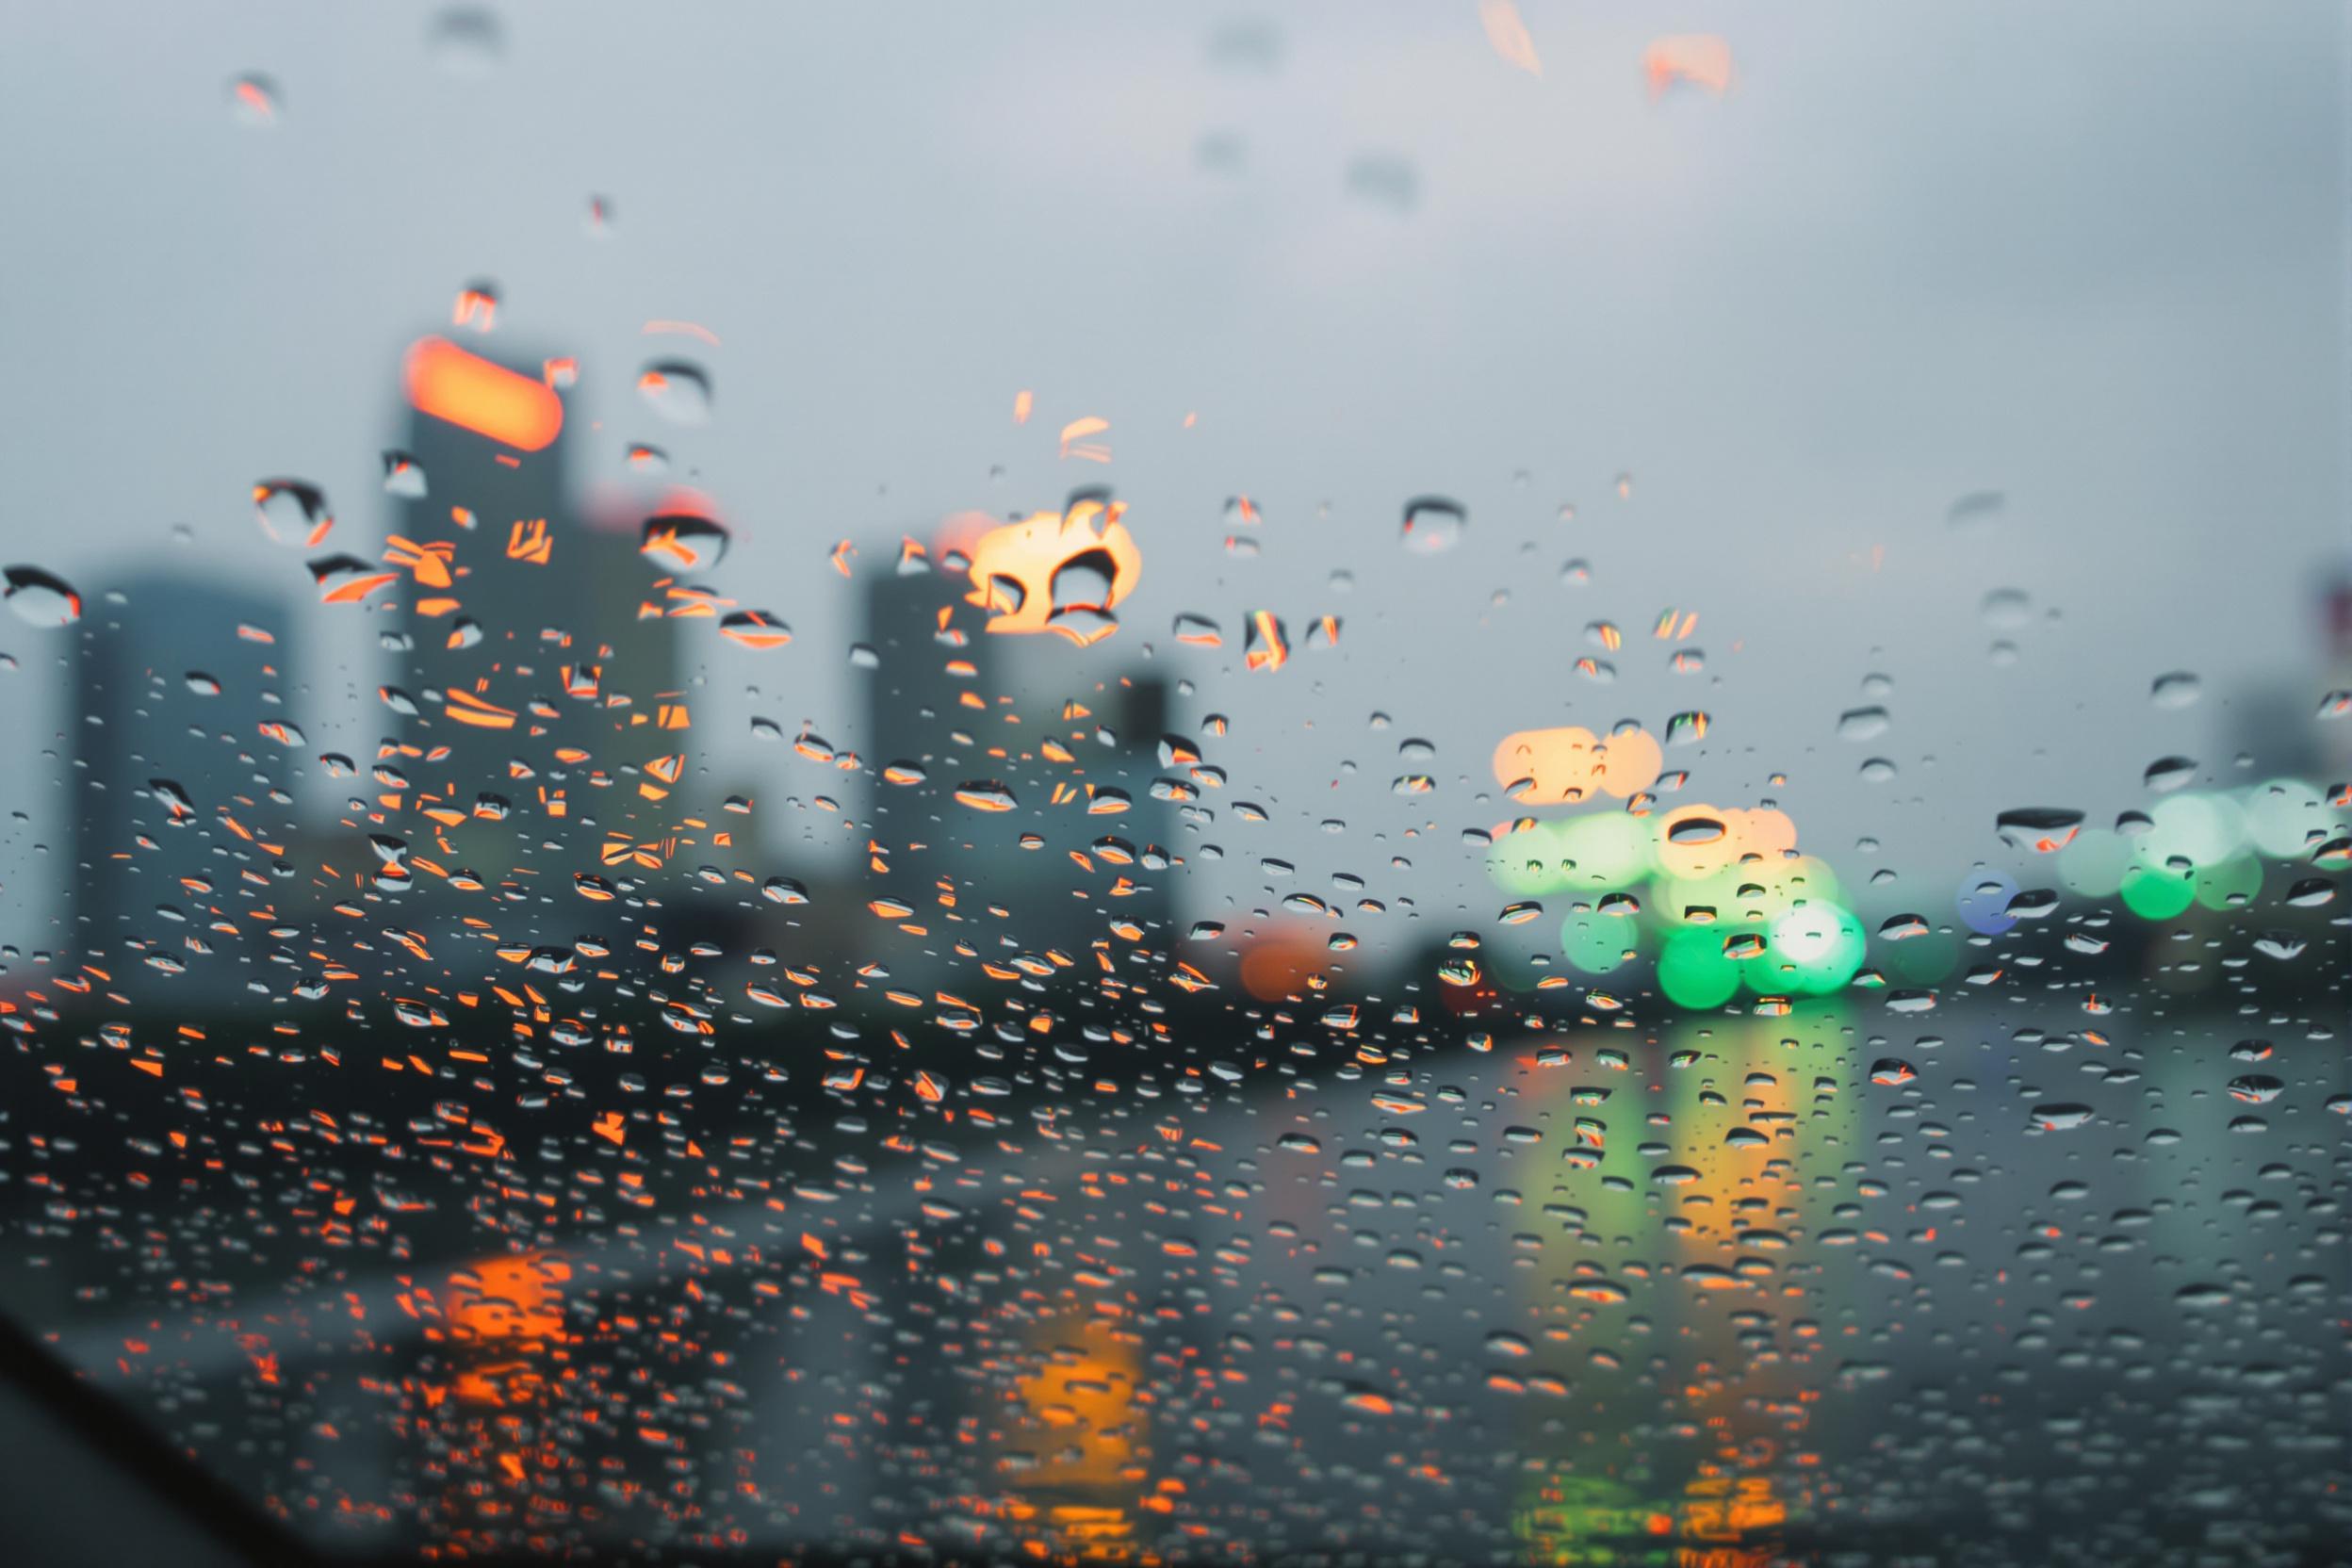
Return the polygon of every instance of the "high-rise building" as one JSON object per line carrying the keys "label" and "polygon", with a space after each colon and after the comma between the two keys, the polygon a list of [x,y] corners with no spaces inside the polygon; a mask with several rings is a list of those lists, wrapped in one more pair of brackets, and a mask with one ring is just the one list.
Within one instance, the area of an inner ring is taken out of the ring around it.
{"label": "high-rise building", "polygon": [[573,433],[560,431],[536,450],[519,451],[481,431],[413,407],[398,449],[406,463],[387,532],[388,548],[440,558],[401,584],[393,685],[408,713],[389,739],[398,767],[436,831],[417,851],[495,887],[521,874],[593,869],[609,831],[655,840],[671,815],[687,721],[661,565],[640,554],[638,534],[589,526],[569,480]]}
{"label": "high-rise building", "polygon": [[[292,797],[286,792],[290,733],[279,668],[282,608],[258,594],[208,580],[157,571],[132,576],[90,596],[74,662],[78,709],[74,757],[72,944],[94,956],[125,990],[168,976],[180,996],[243,986],[242,942],[208,929],[222,923],[242,931],[253,907],[269,904],[286,874],[270,846],[291,824]],[[309,761],[298,749],[292,766]]]}
{"label": "high-rise building", "polygon": [[1100,675],[1102,649],[1080,650],[1054,635],[1033,638],[1016,660],[1011,639],[986,632],[984,613],[964,602],[965,582],[950,574],[926,570],[874,579],[868,586],[863,641],[874,653],[859,742],[869,775],[874,891],[910,909],[885,948],[901,977],[956,968],[959,945],[986,961],[1052,951],[1075,959],[1099,943],[1166,952],[1169,944],[1168,809],[1152,792],[1157,746],[1166,725],[1166,687],[1153,677]]}

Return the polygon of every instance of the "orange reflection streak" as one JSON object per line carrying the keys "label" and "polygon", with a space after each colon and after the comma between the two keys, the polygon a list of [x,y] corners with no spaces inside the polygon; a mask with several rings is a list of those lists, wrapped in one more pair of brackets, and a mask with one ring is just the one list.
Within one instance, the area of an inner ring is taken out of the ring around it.
{"label": "orange reflection streak", "polygon": [[1255,611],[1249,613],[1245,649],[1245,667],[1251,671],[1269,671],[1280,669],[1289,659],[1289,645],[1282,621],[1271,611]]}
{"label": "orange reflection streak", "polygon": [[507,710],[475,697],[462,691],[452,690],[447,694],[445,711],[452,721],[475,727],[499,729],[508,729],[514,727],[517,716],[514,710]]}
{"label": "orange reflection streak", "polygon": [[580,1342],[566,1322],[561,1293],[572,1277],[571,1265],[540,1252],[489,1258],[452,1272],[439,1292],[419,1282],[400,1298],[403,1310],[427,1321],[426,1338],[446,1347],[441,1375],[404,1377],[401,1386],[417,1425],[413,1429],[433,1455],[426,1469],[442,1482],[438,1494],[418,1501],[455,1540],[504,1527],[538,1478],[560,1473],[567,1460],[558,1446],[534,1427],[556,1394],[571,1347]]}
{"label": "orange reflection streak", "polygon": [[516,520],[511,527],[506,548],[507,558],[535,564],[547,564],[551,555],[552,541],[546,518]]}
{"label": "orange reflection streak", "polygon": [[538,451],[553,442],[563,424],[563,405],[556,394],[540,381],[515,373],[438,337],[428,337],[412,346],[403,363],[404,388],[410,402],[420,412],[524,451]]}
{"label": "orange reflection streak", "polygon": [[692,321],[658,318],[646,320],[642,329],[642,335],[675,334],[694,336],[713,347],[721,346],[718,336],[708,329]]}
{"label": "orange reflection streak", "polygon": [[396,534],[388,537],[384,559],[387,564],[408,567],[421,585],[444,588],[453,586],[448,565],[454,557],[454,547],[444,541],[421,545]]}
{"label": "orange reflection streak", "polygon": [[1110,462],[1110,448],[1105,444],[1084,441],[1084,437],[1098,434],[1109,429],[1109,422],[1100,416],[1086,416],[1067,424],[1060,433],[1060,451],[1063,458],[1077,457],[1099,462]]}
{"label": "orange reflection streak", "polygon": [[1726,41],[1717,35],[1669,35],[1655,40],[1643,53],[1643,69],[1653,101],[1678,81],[1687,82],[1719,95],[1729,90],[1733,76],[1732,56]]}
{"label": "orange reflection streak", "polygon": [[1530,36],[1511,0],[1481,0],[1478,10],[1487,38],[1497,56],[1511,65],[1540,78],[1542,74],[1542,66]]}
{"label": "orange reflection streak", "polygon": [[1136,1561],[1135,1511],[1145,1500],[1151,1457],[1146,1436],[1141,1355],[1135,1336],[1105,1317],[1081,1317],[1075,1307],[1037,1320],[1030,1331],[1033,1362],[1018,1379],[996,1456],[1004,1473],[1019,1477],[1018,1488],[998,1504],[1002,1516],[1031,1557],[1109,1562]]}

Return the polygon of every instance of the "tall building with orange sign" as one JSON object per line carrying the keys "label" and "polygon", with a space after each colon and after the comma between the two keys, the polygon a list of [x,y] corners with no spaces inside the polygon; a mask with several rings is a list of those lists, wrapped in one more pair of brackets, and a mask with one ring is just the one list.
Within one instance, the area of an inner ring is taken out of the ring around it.
{"label": "tall building with orange sign", "polygon": [[635,534],[588,527],[570,479],[574,441],[559,395],[538,373],[430,337],[411,348],[400,371],[407,416],[395,453],[386,454],[391,505],[383,559],[402,571],[385,634],[392,644],[384,747],[362,764],[394,769],[389,795],[416,854],[444,871],[469,870],[491,887],[518,868],[534,846],[564,845],[564,869],[592,868],[608,827],[654,841],[681,807],[674,789],[692,759],[691,722],[670,619],[697,603],[667,593],[669,573],[638,553]]}

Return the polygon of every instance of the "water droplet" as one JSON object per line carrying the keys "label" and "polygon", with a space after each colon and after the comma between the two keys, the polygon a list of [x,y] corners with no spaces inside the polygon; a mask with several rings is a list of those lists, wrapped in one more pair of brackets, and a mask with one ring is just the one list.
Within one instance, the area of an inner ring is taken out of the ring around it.
{"label": "water droplet", "polygon": [[1462,505],[1445,498],[1422,497],[1410,501],[1404,509],[1401,536],[1405,547],[1413,553],[1428,555],[1448,551],[1459,544],[1466,529],[1466,511]]}
{"label": "water droplet", "polygon": [[79,620],[83,609],[80,596],[63,580],[35,566],[14,565],[0,573],[0,580],[5,581],[5,598],[8,608],[24,624],[45,629],[57,629]]}
{"label": "water droplet", "polygon": [[1388,154],[1364,154],[1351,159],[1347,168],[1345,181],[1348,193],[1359,200],[1401,215],[1410,213],[1418,203],[1419,178],[1415,164],[1401,156]]}
{"label": "water droplet", "polygon": [[1962,495],[1952,502],[1947,513],[1947,526],[1962,526],[1989,521],[1999,516],[2005,508],[2005,494],[1997,490],[1981,490]]}
{"label": "water droplet", "polygon": [[1981,613],[1985,623],[1998,629],[2014,629],[2024,626],[2030,616],[2031,599],[2025,592],[2015,589],[2000,589],[1987,594],[1982,601]]}
{"label": "water droplet", "polygon": [[722,618],[719,629],[722,635],[739,645],[756,650],[764,651],[790,645],[792,634],[788,625],[770,612],[752,610],[731,612]]}
{"label": "water droplet", "polygon": [[2164,709],[2181,709],[2196,703],[2201,694],[2201,680],[2196,674],[2188,672],[2173,672],[2158,676],[2151,685],[2150,700],[2155,706]]}
{"label": "water droplet", "polygon": [[1250,671],[1269,671],[1281,668],[1289,659],[1289,645],[1286,629],[1282,620],[1269,611],[1250,612],[1246,621],[1245,665]]}
{"label": "water droplet", "polygon": [[2015,919],[2043,919],[2055,911],[2060,902],[2054,889],[2019,890],[2012,894],[2003,906],[2003,913]]}
{"label": "water droplet", "polygon": [[258,74],[248,74],[236,78],[229,86],[228,94],[232,115],[239,124],[255,129],[273,129],[280,121],[283,101],[279,89],[271,78]]}
{"label": "water droplet", "polygon": [[428,53],[437,68],[455,75],[483,76],[496,69],[504,49],[504,28],[498,17],[485,7],[459,6],[443,10],[429,24],[426,39]]}
{"label": "water droplet", "polygon": [[289,549],[310,549],[321,545],[335,525],[321,489],[302,480],[275,479],[257,482],[252,491],[258,526],[272,543]]}
{"label": "water droplet", "polygon": [[1015,809],[1018,804],[1015,793],[1004,784],[995,781],[972,781],[959,785],[954,792],[955,800],[967,807],[986,812],[1005,812]]}
{"label": "water droplet", "polygon": [[318,589],[320,602],[330,604],[360,603],[382,588],[400,580],[400,573],[371,564],[345,553],[313,560],[307,565]]}
{"label": "water droplet", "polygon": [[2000,812],[1996,822],[1997,830],[2005,843],[2041,853],[2053,853],[2073,841],[2083,820],[2083,812],[2067,808],[2022,808]]}
{"label": "water droplet", "polygon": [[1106,550],[1084,550],[1054,570],[1050,584],[1052,610],[1047,619],[1049,627],[1073,638],[1083,645],[1097,642],[1117,629],[1118,620],[1111,609],[1119,568]]}
{"label": "water droplet", "polygon": [[712,394],[709,376],[697,366],[680,359],[651,363],[640,373],[637,384],[640,396],[662,418],[678,425],[695,426],[707,423],[711,414]]}
{"label": "water droplet", "polygon": [[385,493],[405,499],[424,498],[428,493],[427,474],[415,458],[406,452],[388,449],[382,455],[384,474],[383,485]]}
{"label": "water droplet", "polygon": [[1891,725],[1887,710],[1884,707],[1871,706],[1847,710],[1839,715],[1836,731],[1839,739],[1854,741],[1872,739],[1886,732]]}
{"label": "water droplet", "polygon": [[640,553],[670,572],[697,573],[711,569],[724,558],[730,541],[727,529],[711,518],[690,514],[661,514],[649,517],[642,524]]}

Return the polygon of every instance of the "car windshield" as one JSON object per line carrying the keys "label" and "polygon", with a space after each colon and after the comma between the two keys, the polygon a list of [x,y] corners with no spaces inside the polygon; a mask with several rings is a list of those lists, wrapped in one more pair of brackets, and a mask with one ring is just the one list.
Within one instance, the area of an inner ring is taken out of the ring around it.
{"label": "car windshield", "polygon": [[2346,20],[2336,7],[1597,8],[1541,0],[1217,7],[9,5],[0,64],[8,178],[0,769],[0,1315],[86,1398],[321,1559],[1429,1563],[2314,1562],[2352,1539],[2345,1392],[2346,865],[2352,862],[2352,551],[2345,539]]}

